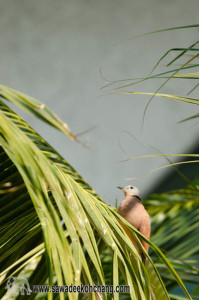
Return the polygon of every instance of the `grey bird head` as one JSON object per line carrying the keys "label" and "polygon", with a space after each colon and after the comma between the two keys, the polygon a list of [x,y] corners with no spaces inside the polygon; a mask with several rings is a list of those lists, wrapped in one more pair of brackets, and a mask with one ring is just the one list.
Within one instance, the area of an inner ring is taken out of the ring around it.
{"label": "grey bird head", "polygon": [[139,198],[139,192],[138,188],[134,187],[136,186],[129,185],[125,187],[117,187],[120,189],[124,192],[125,196],[128,194],[134,196],[138,196]]}

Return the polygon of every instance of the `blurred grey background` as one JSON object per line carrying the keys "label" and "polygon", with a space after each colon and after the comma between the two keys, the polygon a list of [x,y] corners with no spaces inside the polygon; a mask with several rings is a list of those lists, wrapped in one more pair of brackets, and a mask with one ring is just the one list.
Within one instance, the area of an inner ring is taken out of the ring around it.
{"label": "blurred grey background", "polygon": [[[99,194],[108,203],[114,204],[116,198],[121,200],[122,196],[116,185],[135,184],[141,191],[141,197],[145,197],[149,191],[154,191],[157,184],[163,180],[170,170],[165,169],[139,179],[127,181],[125,179],[142,175],[151,170],[167,164],[167,160],[158,158],[133,160],[125,162],[120,161],[131,157],[157,153],[144,144],[149,144],[164,153],[185,153],[193,150],[198,139],[196,121],[192,121],[182,124],[177,124],[178,121],[197,112],[195,106],[159,98],[153,100],[146,114],[143,132],[141,130],[143,112],[149,98],[148,96],[114,95],[99,97],[103,92],[99,89],[106,84],[100,73],[100,68],[106,80],[117,80],[127,78],[143,77],[149,73],[157,61],[168,49],[175,47],[188,47],[198,39],[198,29],[177,30],[148,36],[132,40],[128,40],[133,36],[150,31],[166,28],[197,23],[199,4],[197,0],[181,0],[171,1],[149,0],[97,0],[61,0],[57,1],[49,0],[4,0],[0,0],[0,83],[32,96],[46,104],[67,123],[73,132],[77,134],[92,129],[79,137],[94,150],[91,151],[76,144],[60,133],[31,116],[17,109],[21,116],[55,148],[59,151]],[[176,80],[167,84],[160,92],[186,95],[193,86],[193,81]],[[161,82],[157,79],[127,88],[131,91],[144,91],[153,92],[160,86]],[[160,70],[165,70],[166,62],[162,61]],[[142,143],[135,140],[129,134],[136,136]],[[192,95],[198,96],[198,88]],[[173,57],[170,53],[169,60]]]}

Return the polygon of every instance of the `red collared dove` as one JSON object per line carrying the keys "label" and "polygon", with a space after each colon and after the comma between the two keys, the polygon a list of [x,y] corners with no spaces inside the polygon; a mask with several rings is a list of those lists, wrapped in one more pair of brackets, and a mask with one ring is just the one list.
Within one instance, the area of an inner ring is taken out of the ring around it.
{"label": "red collared dove", "polygon": [[[120,189],[124,192],[125,197],[121,203],[118,209],[118,213],[132,225],[143,235],[148,239],[150,239],[150,235],[151,229],[150,220],[149,216],[142,203],[141,204],[141,200],[139,197],[139,190],[135,187],[131,185],[129,185],[125,187],[117,187]],[[142,252],[139,246],[138,246],[132,233],[126,226],[121,223],[120,223],[140,253],[142,258],[142,260],[145,264],[146,257],[145,256]],[[141,240],[142,243],[146,251],[148,252],[149,246],[145,241]]]}

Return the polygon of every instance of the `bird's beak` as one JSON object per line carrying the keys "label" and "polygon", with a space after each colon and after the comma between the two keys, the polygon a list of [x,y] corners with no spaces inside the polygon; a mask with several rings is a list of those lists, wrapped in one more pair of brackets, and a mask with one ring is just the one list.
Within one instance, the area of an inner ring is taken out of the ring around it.
{"label": "bird's beak", "polygon": [[118,186],[119,189],[123,190],[123,187],[120,187]]}

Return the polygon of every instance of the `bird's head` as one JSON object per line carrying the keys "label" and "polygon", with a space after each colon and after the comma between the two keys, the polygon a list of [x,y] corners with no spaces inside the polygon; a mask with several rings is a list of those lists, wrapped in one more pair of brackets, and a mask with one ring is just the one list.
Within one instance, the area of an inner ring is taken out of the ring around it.
{"label": "bird's head", "polygon": [[125,187],[117,187],[120,189],[124,192],[125,196],[127,195],[138,196],[139,198],[139,192],[138,188],[134,187],[136,186],[129,185]]}

